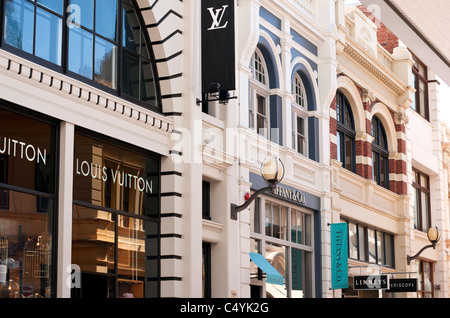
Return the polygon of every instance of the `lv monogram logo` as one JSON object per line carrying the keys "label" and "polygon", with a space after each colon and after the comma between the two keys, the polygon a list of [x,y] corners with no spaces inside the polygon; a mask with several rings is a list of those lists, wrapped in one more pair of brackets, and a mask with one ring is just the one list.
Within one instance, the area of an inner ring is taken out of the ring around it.
{"label": "lv monogram logo", "polygon": [[210,13],[213,20],[211,27],[206,30],[214,30],[226,28],[228,24],[228,21],[221,25],[224,14],[228,6],[229,5],[223,5],[222,8],[218,9],[213,9],[215,8],[211,7],[207,9]]}

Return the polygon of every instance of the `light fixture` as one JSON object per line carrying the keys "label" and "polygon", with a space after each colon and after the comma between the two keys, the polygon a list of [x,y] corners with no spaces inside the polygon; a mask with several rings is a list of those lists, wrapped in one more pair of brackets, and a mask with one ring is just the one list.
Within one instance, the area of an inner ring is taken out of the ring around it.
{"label": "light fixture", "polygon": [[427,249],[433,247],[431,248],[435,249],[436,245],[440,239],[440,233],[438,227],[434,226],[436,227],[430,227],[427,232],[427,236],[431,244],[424,247],[419,251],[416,255],[412,256],[407,255],[407,262],[409,266],[412,259],[413,260],[419,257],[422,252]]}
{"label": "light fixture", "polygon": [[261,175],[266,182],[268,186],[260,189],[255,192],[245,203],[239,206],[235,204],[231,204],[231,219],[237,220],[237,214],[247,208],[260,194],[265,192],[269,190],[273,190],[279,182],[283,179],[285,170],[282,161],[277,157],[267,157],[261,165],[261,170],[260,168]]}

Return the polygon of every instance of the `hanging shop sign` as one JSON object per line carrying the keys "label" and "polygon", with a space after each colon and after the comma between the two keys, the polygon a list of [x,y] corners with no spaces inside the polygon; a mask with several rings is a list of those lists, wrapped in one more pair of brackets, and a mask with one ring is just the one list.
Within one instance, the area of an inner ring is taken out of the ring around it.
{"label": "hanging shop sign", "polygon": [[201,31],[202,41],[202,87],[203,93],[209,93],[212,85],[220,84],[220,91],[230,91],[235,90],[235,20],[234,0],[202,0],[201,4],[202,33]]}
{"label": "hanging shop sign", "polygon": [[413,278],[415,279],[390,279],[389,282],[389,288],[386,292],[417,292],[418,288],[418,282],[417,278]]}
{"label": "hanging shop sign", "polygon": [[388,275],[372,275],[368,276],[355,276],[354,279],[354,287],[353,285],[354,290],[378,290],[383,289],[381,290],[389,289],[389,279]]}
{"label": "hanging shop sign", "polygon": [[347,254],[348,246],[347,223],[338,223],[330,225],[331,229],[331,261],[332,283],[332,289],[348,288],[348,259]]}

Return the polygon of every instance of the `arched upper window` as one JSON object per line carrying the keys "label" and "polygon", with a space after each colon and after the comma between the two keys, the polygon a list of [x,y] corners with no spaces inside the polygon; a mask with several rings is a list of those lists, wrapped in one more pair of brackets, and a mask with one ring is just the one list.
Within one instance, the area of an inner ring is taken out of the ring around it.
{"label": "arched upper window", "polygon": [[296,72],[294,79],[293,88],[293,92],[295,99],[295,104],[301,107],[306,107],[306,93],[304,84],[299,74],[297,73]]}
{"label": "arched upper window", "polygon": [[372,168],[373,180],[377,182],[377,184],[389,189],[389,172],[388,147],[386,135],[384,128],[380,120],[377,116],[373,116],[371,125],[372,135],[374,139],[372,143],[372,158],[373,166]]}
{"label": "arched upper window", "polygon": [[2,48],[58,71],[135,102],[153,110],[160,110],[159,92],[154,55],[134,0],[4,0],[3,12]]}
{"label": "arched upper window", "polygon": [[294,99],[294,103],[292,107],[292,146],[299,154],[307,155],[306,139],[307,125],[307,114],[306,109],[307,103],[305,86],[299,74],[296,72],[292,85],[292,91]]}
{"label": "arched upper window", "polygon": [[348,100],[342,92],[338,91],[336,97],[337,135],[337,159],[341,162],[343,167],[349,170],[354,172],[356,171],[355,148],[355,138],[356,134],[354,126],[353,114],[351,108],[350,104]]}
{"label": "arched upper window", "polygon": [[264,85],[268,85],[268,82],[266,78],[267,76],[267,70],[264,59],[263,58],[261,52],[257,49],[254,53],[252,59],[252,63],[253,79],[257,80],[259,82]]}
{"label": "arched upper window", "polygon": [[269,139],[270,138],[269,119],[270,112],[269,111],[269,96],[270,92],[268,87],[267,70],[265,62],[261,51],[257,48],[254,53],[252,59],[252,72],[253,76],[250,82],[250,93],[249,116],[249,128],[253,129],[259,134]]}

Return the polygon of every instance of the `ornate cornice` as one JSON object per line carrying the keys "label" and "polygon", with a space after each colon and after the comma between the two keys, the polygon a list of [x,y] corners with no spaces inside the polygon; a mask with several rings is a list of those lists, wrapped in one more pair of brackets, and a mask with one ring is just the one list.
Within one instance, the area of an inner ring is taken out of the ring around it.
{"label": "ornate cornice", "polygon": [[347,40],[347,44],[344,49],[344,53],[345,53],[385,84],[388,87],[398,95],[401,97],[408,88],[393,72],[388,69],[374,57],[370,55],[357,44],[352,38],[348,37]]}

